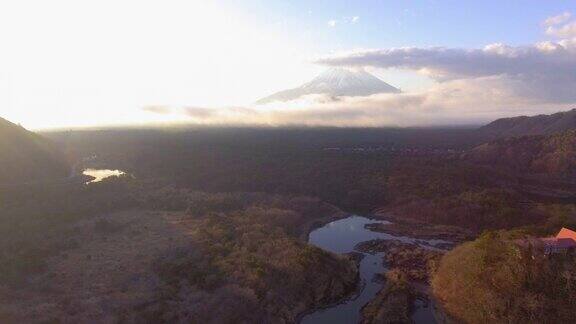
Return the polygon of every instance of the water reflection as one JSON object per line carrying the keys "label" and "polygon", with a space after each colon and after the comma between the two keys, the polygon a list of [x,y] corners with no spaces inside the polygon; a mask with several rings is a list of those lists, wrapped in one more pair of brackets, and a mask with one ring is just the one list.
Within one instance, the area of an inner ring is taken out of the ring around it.
{"label": "water reflection", "polygon": [[[309,238],[309,243],[335,253],[345,253],[352,252],[358,243],[375,239],[382,239],[399,240],[403,242],[417,244],[426,243],[433,245],[447,242],[442,240],[419,240],[409,237],[394,236],[389,234],[371,231],[365,228],[365,224],[376,223],[390,223],[386,221],[373,220],[360,216],[350,216],[350,217],[332,222],[311,232]],[[384,284],[374,280],[374,276],[387,270],[383,263],[383,253],[378,253],[374,255],[365,254],[360,266],[360,278],[363,288],[357,297],[332,307],[314,312],[304,317],[300,323],[311,324],[359,323],[361,308],[367,303],[374,298]],[[431,310],[427,305],[418,304],[413,318],[415,323],[435,323]],[[421,246],[425,248],[431,247]]]}
{"label": "water reflection", "polygon": [[119,176],[125,174],[124,172],[119,170],[99,169],[89,169],[91,168],[83,170],[83,174],[94,178],[86,183],[87,184],[98,182],[99,182],[109,177],[115,176]]}

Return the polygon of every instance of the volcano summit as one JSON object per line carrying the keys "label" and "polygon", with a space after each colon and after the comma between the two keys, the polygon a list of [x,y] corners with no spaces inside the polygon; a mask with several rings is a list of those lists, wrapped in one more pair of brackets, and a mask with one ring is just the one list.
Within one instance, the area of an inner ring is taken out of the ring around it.
{"label": "volcano summit", "polygon": [[323,94],[336,97],[341,96],[366,96],[379,93],[401,93],[400,89],[394,87],[390,85],[364,70],[360,69],[330,68],[309,82],[299,87],[281,91],[261,99],[257,101],[257,104],[265,104],[277,101],[284,102],[297,99],[305,95],[318,94]]}

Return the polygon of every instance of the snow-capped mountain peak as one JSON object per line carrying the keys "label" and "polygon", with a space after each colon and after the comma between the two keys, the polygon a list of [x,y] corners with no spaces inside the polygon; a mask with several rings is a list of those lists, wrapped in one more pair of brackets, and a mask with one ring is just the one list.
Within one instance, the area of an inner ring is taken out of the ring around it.
{"label": "snow-capped mountain peak", "polygon": [[401,91],[362,69],[330,68],[316,77],[311,81],[299,87],[278,92],[260,100],[256,103],[263,104],[278,101],[288,101],[297,99],[304,95],[317,94],[325,94],[331,96],[366,96],[379,93],[398,93]]}

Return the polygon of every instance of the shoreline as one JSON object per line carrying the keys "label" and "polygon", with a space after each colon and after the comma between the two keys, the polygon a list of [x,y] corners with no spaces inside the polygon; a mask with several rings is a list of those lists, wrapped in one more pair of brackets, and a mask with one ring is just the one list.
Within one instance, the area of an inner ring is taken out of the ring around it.
{"label": "shoreline", "polygon": [[309,240],[309,236],[311,232],[326,225],[327,224],[337,220],[345,218],[349,216],[353,215],[342,210],[335,206],[333,206],[339,210],[327,216],[324,216],[320,218],[316,218],[304,224],[302,232],[298,237],[301,240],[308,244]]}
{"label": "shoreline", "polygon": [[377,210],[374,214],[378,220],[384,220],[390,222],[390,224],[367,224],[366,228],[372,231],[384,233],[396,236],[408,236],[416,239],[425,240],[442,240],[452,242],[454,246],[470,240],[474,240],[478,234],[465,228],[455,226],[430,223],[404,218],[396,215],[388,209],[381,208]]}
{"label": "shoreline", "polygon": [[[353,262],[357,272],[355,282],[356,280],[355,288],[337,301],[320,307],[315,307],[306,310],[300,313],[295,317],[296,323],[301,323],[304,317],[311,314],[324,309],[328,309],[351,300],[358,298],[364,287],[360,283],[360,260],[354,260],[352,254],[349,253],[345,254],[335,254],[341,257],[346,257],[350,259],[350,262]],[[312,220],[305,224],[303,232],[299,235],[299,239],[303,241],[307,244],[309,244],[309,236],[314,230],[322,227],[334,221],[348,217],[354,214],[346,212],[333,205],[338,211],[326,216]]]}
{"label": "shoreline", "polygon": [[[352,259],[351,261],[355,263],[357,270],[356,282],[355,287],[352,291],[344,296],[339,300],[335,302],[319,307],[315,307],[311,309],[302,312],[296,316],[296,323],[301,323],[304,317],[319,311],[331,308],[354,300],[360,297],[363,290],[366,284],[361,284],[360,275],[360,262],[355,262]],[[345,256],[348,254],[344,254]]]}
{"label": "shoreline", "polygon": [[[408,284],[411,286],[415,293],[414,295],[415,299],[411,307],[410,318],[414,317],[417,307],[417,299],[426,304],[429,311],[437,323],[446,323],[443,319],[442,313],[437,302],[430,293],[430,286],[428,283],[416,280],[409,280]],[[339,300],[330,304],[312,308],[304,311],[296,316],[296,323],[301,323],[304,318],[309,315],[323,310],[328,309],[353,301],[361,296],[366,283],[363,285],[360,279],[360,263],[356,259],[357,279],[356,288],[352,291],[344,296]],[[331,222],[355,215],[354,213],[349,213],[339,210],[339,211],[327,216],[316,219],[305,224],[304,229],[299,238],[305,240],[308,244],[311,232],[328,224]],[[394,235],[408,236],[417,239],[423,239],[421,233],[414,233],[410,231],[405,231],[401,232],[395,231],[389,231],[374,229],[372,225],[388,225],[390,224],[370,223],[364,226],[368,231],[381,232]],[[380,213],[369,213],[368,216],[362,216],[374,221],[384,220],[391,222],[398,222],[398,219],[388,213],[383,213],[379,210]],[[356,247],[353,252],[338,255],[342,256],[351,257],[350,253],[369,253],[368,251],[356,250]],[[437,236],[426,233],[428,239],[439,239],[446,238],[446,235]],[[423,223],[418,223],[419,229],[435,225],[430,225]],[[362,309],[375,300],[370,299],[362,308]],[[401,224],[407,226],[411,222],[405,222]],[[384,270],[383,274],[388,271]],[[385,289],[384,285],[381,289]]]}

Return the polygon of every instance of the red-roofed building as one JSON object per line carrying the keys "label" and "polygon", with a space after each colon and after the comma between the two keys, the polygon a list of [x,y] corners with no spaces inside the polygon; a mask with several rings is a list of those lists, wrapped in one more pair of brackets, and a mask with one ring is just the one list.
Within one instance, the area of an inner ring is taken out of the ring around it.
{"label": "red-roofed building", "polygon": [[545,253],[563,253],[567,252],[576,248],[576,232],[566,228],[562,228],[556,236],[552,238],[545,238],[540,240],[544,243]]}
{"label": "red-roofed building", "polygon": [[574,241],[576,241],[576,232],[566,228],[562,228],[558,234],[557,233],[556,238],[561,239],[571,239]]}
{"label": "red-roofed building", "polygon": [[555,237],[540,238],[534,239],[529,239],[517,241],[517,243],[523,246],[529,246],[529,245],[543,248],[546,254],[555,253],[566,253],[570,251],[576,250],[576,232],[566,228],[562,228],[559,232]]}

